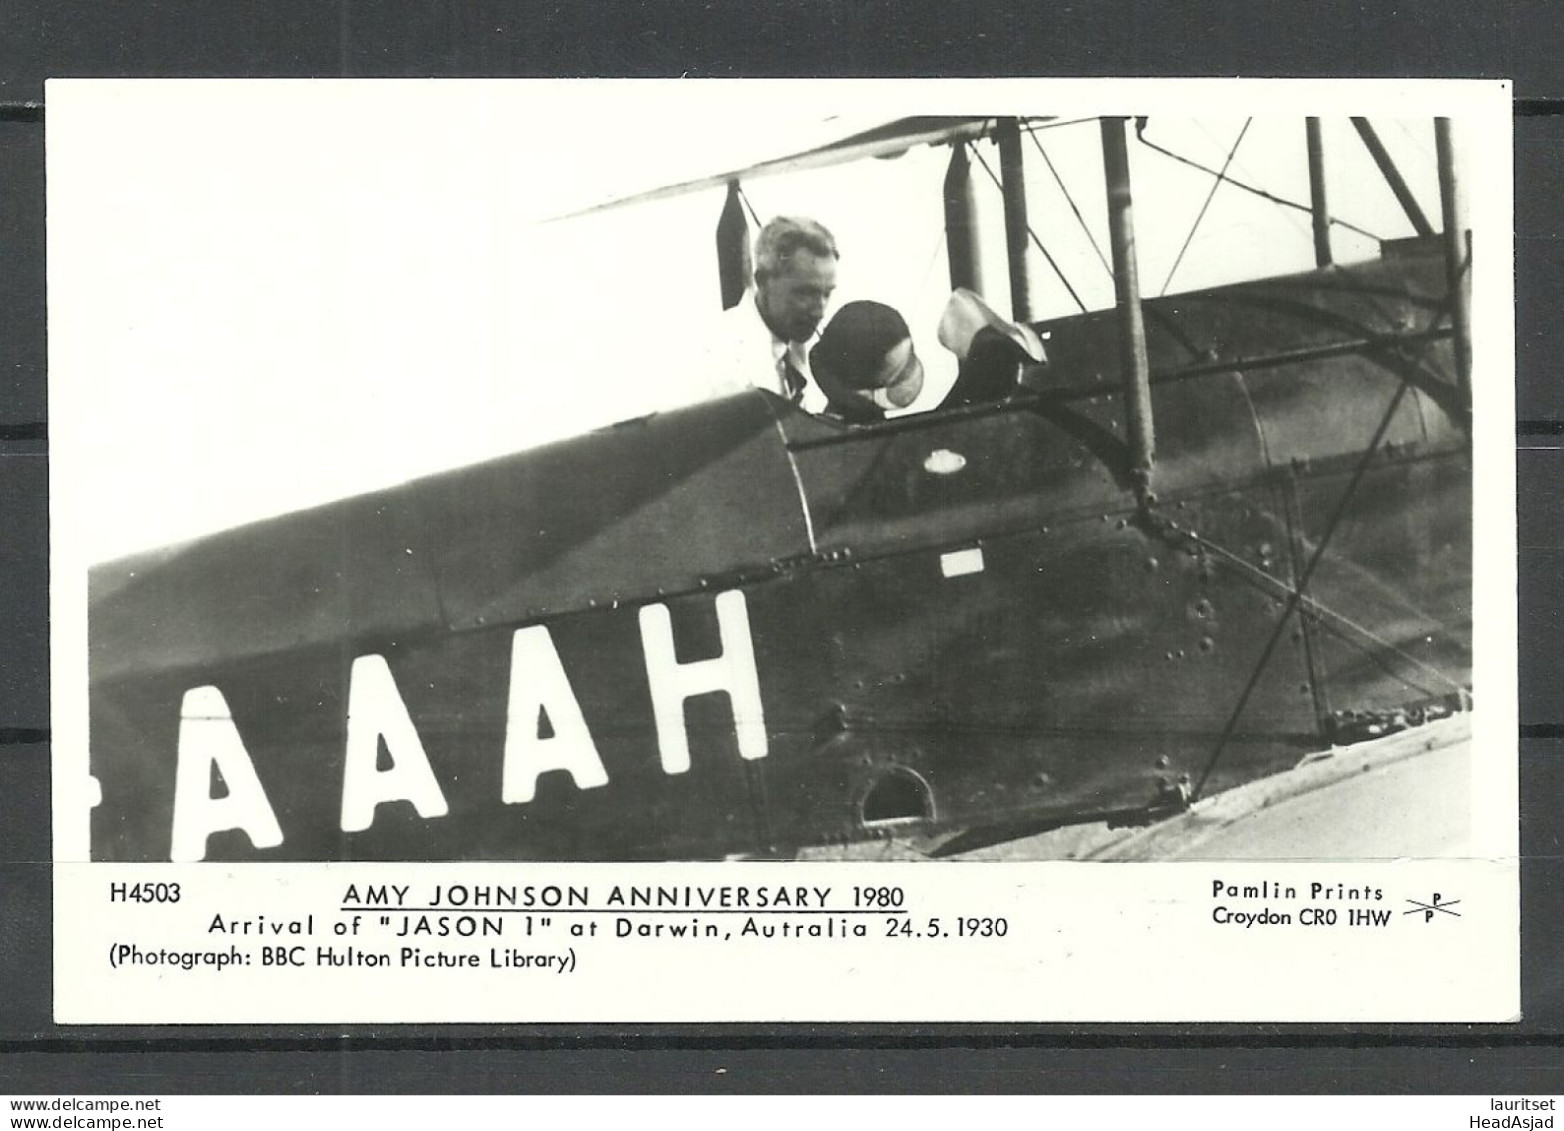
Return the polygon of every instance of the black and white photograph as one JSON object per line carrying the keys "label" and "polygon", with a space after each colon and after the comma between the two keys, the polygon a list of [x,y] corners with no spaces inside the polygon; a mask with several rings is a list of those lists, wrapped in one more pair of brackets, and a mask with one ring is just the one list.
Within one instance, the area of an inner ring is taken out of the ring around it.
{"label": "black and white photograph", "polygon": [[[1234,837],[1335,845],[1342,855],[1433,854],[1464,841],[1472,682],[1471,276],[1461,168],[1448,118],[788,114],[735,136],[720,99],[673,97],[652,113],[612,84],[596,114],[503,123],[527,101],[513,92],[320,96],[313,88],[173,85],[146,93],[171,105],[145,118],[134,90],[106,162],[140,158],[95,191],[83,241],[100,322],[89,328],[94,414],[80,422],[93,467],[89,615],[94,859],[777,859],[869,843],[933,857],[1013,841],[1019,859],[1050,851],[1035,835],[1060,826],[1148,826],[1233,789],[1300,795],[1287,817]],[[1298,766],[1350,746],[1375,772],[1346,791]],[[1374,811],[1412,787],[1439,809],[1384,827]]]}
{"label": "black and white photograph", "polygon": [[[49,176],[56,859],[124,864],[443,863],[924,865],[1229,861],[1501,861],[1513,903],[1515,760],[1513,414],[1507,90],[1496,84],[1207,82],[52,82]],[[1386,899],[1332,875],[1319,886],[1346,904]],[[1203,867],[1198,886],[1221,901],[1225,873]],[[1458,917],[1442,891],[1428,919]]]}

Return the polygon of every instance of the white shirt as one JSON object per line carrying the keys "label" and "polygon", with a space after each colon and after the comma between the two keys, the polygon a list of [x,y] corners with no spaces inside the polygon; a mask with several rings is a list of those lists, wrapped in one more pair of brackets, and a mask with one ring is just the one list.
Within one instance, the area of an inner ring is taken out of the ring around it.
{"label": "white shirt", "polygon": [[808,361],[808,351],[816,339],[805,342],[789,342],[775,335],[759,313],[756,291],[748,289],[737,305],[722,313],[711,333],[701,363],[705,399],[728,395],[753,387],[768,390],[788,400],[789,395],[783,370],[785,358],[805,378],[805,385],[800,405],[807,412],[819,412],[825,407],[826,397],[813,380]]}

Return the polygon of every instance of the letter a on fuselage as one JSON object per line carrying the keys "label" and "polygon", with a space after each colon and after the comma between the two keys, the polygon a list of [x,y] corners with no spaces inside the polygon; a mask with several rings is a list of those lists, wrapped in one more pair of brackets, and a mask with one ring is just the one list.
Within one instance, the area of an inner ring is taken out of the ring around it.
{"label": "letter a on fuselage", "polygon": [[[502,800],[510,805],[534,800],[538,775],[551,770],[568,771],[579,790],[607,786],[609,779],[547,628],[537,624],[517,630],[513,637],[511,670],[502,776]],[[546,716],[553,734],[546,738],[539,735],[540,714]]]}
{"label": "letter a on fuselage", "polygon": [[[283,842],[283,834],[248,753],[234,723],[229,706],[218,687],[207,685],[188,690],[183,697],[177,744],[175,788],[170,857],[173,862],[192,862],[204,859],[209,834],[238,828],[246,833],[256,849],[274,848]],[[216,766],[229,793],[219,799],[210,795],[212,767]]]}
{"label": "letter a on fuselage", "polygon": [[[344,832],[366,831],[373,823],[377,805],[388,801],[409,800],[420,816],[427,819],[446,815],[448,806],[387,663],[380,654],[355,658],[350,674],[345,761],[340,826]],[[383,737],[392,765],[384,771],[378,768],[379,744]]]}

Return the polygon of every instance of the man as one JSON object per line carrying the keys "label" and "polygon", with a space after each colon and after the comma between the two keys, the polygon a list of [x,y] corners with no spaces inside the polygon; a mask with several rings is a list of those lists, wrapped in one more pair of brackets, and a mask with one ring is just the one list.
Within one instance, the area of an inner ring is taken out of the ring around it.
{"label": "man", "polygon": [[915,352],[911,334],[902,316],[893,308],[874,301],[854,301],[843,306],[828,324],[811,354],[813,377],[827,400],[822,413],[850,423],[870,423],[884,419],[888,411],[907,408],[918,398],[924,383],[924,370]]}
{"label": "man", "polygon": [[709,396],[725,395],[751,387],[764,388],[815,412],[824,407],[825,396],[810,378],[808,353],[834,289],[839,255],[833,235],[815,220],[799,217],[777,217],[763,227],[755,247],[754,289],[747,291],[736,306],[724,313],[717,332],[706,353],[705,364]]}

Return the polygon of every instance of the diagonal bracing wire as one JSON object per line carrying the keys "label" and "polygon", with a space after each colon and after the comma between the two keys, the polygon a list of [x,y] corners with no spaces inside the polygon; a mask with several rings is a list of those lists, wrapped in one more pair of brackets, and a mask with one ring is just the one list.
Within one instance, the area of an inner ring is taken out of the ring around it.
{"label": "diagonal bracing wire", "polygon": [[[1136,119],[1136,139],[1150,149],[1180,163],[1213,177],[1220,177],[1234,187],[1280,206],[1312,214],[1311,206],[1279,196],[1232,177],[1224,176],[1214,169],[1165,148],[1152,141],[1145,136],[1143,119]],[[1378,234],[1332,215],[1331,223],[1370,239],[1378,240],[1382,238]]]}
{"label": "diagonal bracing wire", "polygon": [[1215,747],[1191,793],[1190,801],[1198,800],[1212,772],[1220,759],[1290,620],[1301,604],[1315,570],[1322,560],[1339,523],[1345,515],[1363,477],[1378,454],[1380,445],[1410,385],[1402,379],[1326,526],[1312,556],[1299,576],[1253,671],[1226,723]]}
{"label": "diagonal bracing wire", "polygon": [[[1032,242],[1042,254],[1071,297],[1083,313],[1088,309],[1066,277],[1058,264],[1028,223],[1027,232]],[[1003,193],[1003,186],[975,145],[970,150],[998,189]]]}
{"label": "diagonal bracing wire", "polygon": [[[1191,793],[1190,801],[1197,800],[1222,756],[1251,697],[1258,684],[1291,617],[1298,612],[1305,601],[1309,583],[1322,560],[1364,476],[1369,469],[1411,384],[1403,376],[1324,529],[1312,554],[1294,584],[1275,627],[1208,760]],[[1452,296],[1448,296],[1431,315],[1428,325],[1433,328],[1449,315]]]}
{"label": "diagonal bracing wire", "polygon": [[742,203],[757,226],[764,227],[762,222],[746,193],[741,185],[738,189],[738,195]]}
{"label": "diagonal bracing wire", "polygon": [[1035,131],[1026,131],[1037,149],[1087,238],[1097,257],[1111,279],[1113,275],[1113,270],[1095,239],[1079,208],[1074,201],[1072,196],[1042,145]]}
{"label": "diagonal bracing wire", "polygon": [[1221,186],[1253,119],[1251,116],[1245,122],[1228,153],[1220,171],[1216,176],[1187,236],[1172,265],[1158,295],[1165,295],[1195,236],[1217,192]]}

